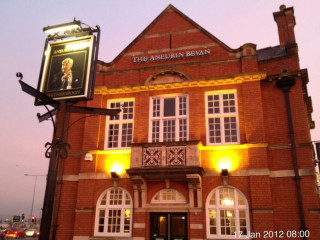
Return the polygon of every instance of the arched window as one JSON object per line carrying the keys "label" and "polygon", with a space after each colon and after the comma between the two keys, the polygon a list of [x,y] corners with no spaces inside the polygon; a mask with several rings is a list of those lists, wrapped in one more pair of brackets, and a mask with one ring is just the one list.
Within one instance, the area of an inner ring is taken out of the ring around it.
{"label": "arched window", "polygon": [[102,193],[98,200],[96,209],[95,228],[95,236],[131,236],[132,222],[132,200],[128,192],[122,188],[116,187],[108,189]]}
{"label": "arched window", "polygon": [[184,198],[183,194],[178,191],[174,189],[170,189],[170,188],[168,189],[163,189],[157,192],[154,196],[151,201],[152,204],[156,204],[171,203],[186,203],[186,199]]}
{"label": "arched window", "polygon": [[231,239],[247,238],[246,237],[249,232],[249,217],[248,204],[246,199],[244,195],[238,190],[234,188],[230,187],[220,187],[213,190],[208,196],[206,203],[206,211],[207,233],[207,237],[212,239],[216,238]]}

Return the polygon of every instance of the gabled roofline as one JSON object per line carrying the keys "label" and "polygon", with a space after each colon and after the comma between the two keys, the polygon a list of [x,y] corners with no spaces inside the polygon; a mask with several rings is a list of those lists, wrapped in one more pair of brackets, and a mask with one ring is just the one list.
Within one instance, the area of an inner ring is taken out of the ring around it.
{"label": "gabled roofline", "polygon": [[233,49],[228,46],[209,32],[202,27],[179,10],[176,8],[171,4],[169,4],[149,25],[130,43],[127,47],[110,62],[107,63],[101,60],[99,60],[99,64],[106,66],[111,66],[121,57],[140,39],[141,39],[144,34],[151,28],[155,25],[158,20],[165,14],[170,11],[174,11],[175,12],[187,21],[193,25],[208,37],[210,38],[228,51],[234,53],[241,51],[242,47],[240,47],[237,49]]}

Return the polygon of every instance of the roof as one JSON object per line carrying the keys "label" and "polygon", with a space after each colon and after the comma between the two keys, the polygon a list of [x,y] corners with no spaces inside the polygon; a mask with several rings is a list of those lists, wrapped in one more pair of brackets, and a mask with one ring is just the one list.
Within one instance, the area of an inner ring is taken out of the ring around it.
{"label": "roof", "polygon": [[261,61],[268,60],[280,57],[286,56],[287,54],[286,49],[284,47],[278,46],[274,46],[276,47],[270,47],[258,50],[257,51],[258,61]]}

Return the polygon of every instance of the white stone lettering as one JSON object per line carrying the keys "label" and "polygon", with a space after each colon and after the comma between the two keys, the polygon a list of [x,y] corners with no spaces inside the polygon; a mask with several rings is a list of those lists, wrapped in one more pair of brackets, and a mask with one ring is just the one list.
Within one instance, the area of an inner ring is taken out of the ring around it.
{"label": "white stone lettering", "polygon": [[132,57],[133,62],[136,63],[147,62],[148,61],[148,57],[147,56],[144,56],[140,57]]}
{"label": "white stone lettering", "polygon": [[162,54],[156,55],[151,55],[148,59],[148,56],[132,57],[133,64],[134,63],[142,63],[150,61],[151,62],[162,61],[180,59],[185,57],[188,58],[199,56],[206,56],[211,54],[211,53],[210,49],[205,49],[203,50],[197,50],[181,52],[173,53]]}

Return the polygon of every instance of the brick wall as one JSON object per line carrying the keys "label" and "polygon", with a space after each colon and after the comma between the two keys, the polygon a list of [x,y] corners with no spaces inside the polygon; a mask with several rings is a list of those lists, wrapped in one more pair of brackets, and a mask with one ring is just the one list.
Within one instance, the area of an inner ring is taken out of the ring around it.
{"label": "brick wall", "polygon": [[[248,201],[251,231],[262,233],[266,230],[298,230],[300,226],[296,184],[293,178],[293,166],[286,106],[283,92],[276,87],[274,75],[280,77],[284,70],[291,72],[300,71],[298,54],[290,54],[285,57],[258,62],[255,45],[247,44],[237,49],[230,48],[175,9],[168,8],[111,63],[100,63],[96,81],[97,91],[93,100],[77,105],[106,108],[108,101],[113,99],[134,98],[134,143],[148,143],[149,123],[149,100],[151,96],[167,94],[188,94],[189,102],[189,140],[200,140],[203,145],[200,155],[204,173],[200,184],[202,193],[202,208],[191,209],[188,213],[188,227],[189,239],[194,238],[205,239],[207,225],[205,215],[206,199],[212,190],[223,185],[217,163],[221,156],[229,156],[233,162],[233,167],[229,173],[228,184],[242,192]],[[67,140],[72,146],[69,157],[64,161],[64,180],[61,191],[59,210],[57,240],[71,239],[75,236],[93,236],[97,201],[100,195],[114,184],[109,174],[111,161],[117,161],[117,155],[111,158],[105,148],[106,128],[107,117],[103,116],[88,117],[78,121],[82,115],[70,114]],[[295,86],[291,88],[290,95],[299,169],[304,171],[301,181],[306,224],[311,233],[310,239],[320,239],[319,222],[319,203],[313,173],[312,150],[308,144],[311,141],[301,79],[298,75]],[[237,95],[240,144],[236,147],[226,147],[227,150],[207,147],[206,136],[205,93],[210,91],[231,90],[236,90]],[[153,76],[165,70],[183,73],[189,83],[194,81],[194,85],[176,87],[172,85],[161,88],[148,89],[145,84]],[[210,55],[187,58],[174,59],[152,62],[133,63],[132,56],[144,56],[148,57],[159,54],[179,52],[189,50],[210,49]],[[136,209],[133,215],[132,237],[150,237],[150,215],[146,209]],[[149,181],[147,185],[147,205],[158,191],[167,187],[165,181]],[[134,201],[133,185],[127,173],[122,173],[117,185],[127,190]],[[170,180],[170,187],[180,191],[189,204],[188,183]],[[271,81],[261,81],[264,79],[248,80],[252,74],[265,74]],[[84,161],[84,154],[89,151],[93,153],[93,161]],[[129,168],[130,152],[121,155]],[[212,80],[220,83],[215,85],[200,85],[201,80],[204,84]],[[280,42],[292,41],[294,38],[285,39],[281,31]],[[281,13],[277,25],[282,26],[284,17]],[[138,91],[133,88],[142,86],[146,88]],[[293,27],[287,29],[292,35]],[[115,91],[122,88],[122,93]],[[113,89],[113,93],[106,92]]]}

